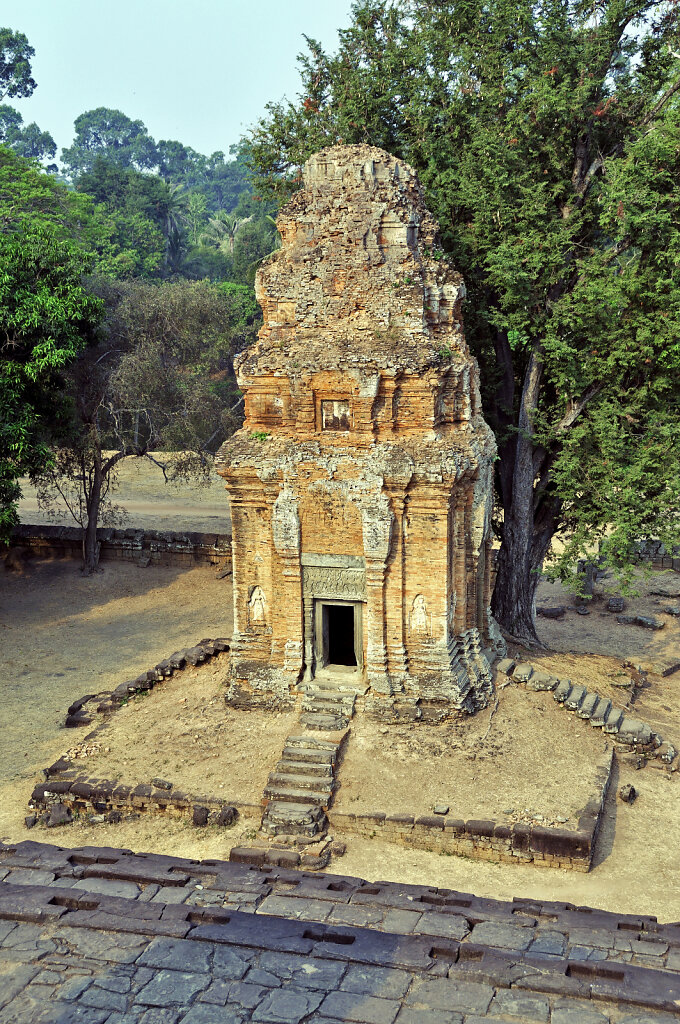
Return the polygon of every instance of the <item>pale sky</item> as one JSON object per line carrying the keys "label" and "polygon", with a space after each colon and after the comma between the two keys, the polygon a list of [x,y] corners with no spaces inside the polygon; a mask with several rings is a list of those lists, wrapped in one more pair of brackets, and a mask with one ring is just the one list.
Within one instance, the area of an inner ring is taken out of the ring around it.
{"label": "pale sky", "polygon": [[141,119],[155,139],[176,139],[204,154],[227,149],[262,115],[266,102],[295,97],[300,85],[295,56],[304,49],[303,33],[322,42],[326,49],[335,50],[338,29],[349,26],[352,0],[158,0],[2,0],[0,26],[23,32],[36,50],[32,72],[38,87],[30,99],[5,101],[20,110],[26,124],[33,121],[53,135],[59,151],[73,141],[73,119],[86,110],[102,106],[120,109],[132,119]]}

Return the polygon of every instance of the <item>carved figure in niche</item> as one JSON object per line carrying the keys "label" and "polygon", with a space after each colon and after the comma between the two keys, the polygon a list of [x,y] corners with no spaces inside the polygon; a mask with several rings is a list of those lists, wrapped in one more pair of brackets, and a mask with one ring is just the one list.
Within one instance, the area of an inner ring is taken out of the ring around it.
{"label": "carved figure in niche", "polygon": [[418,594],[414,599],[410,616],[410,631],[413,633],[420,633],[429,635],[430,631],[429,624],[429,616],[427,610],[426,600],[422,594]]}
{"label": "carved figure in niche", "polygon": [[263,591],[260,586],[255,586],[252,591],[249,602],[249,623],[252,625],[262,625],[266,623],[266,599]]}

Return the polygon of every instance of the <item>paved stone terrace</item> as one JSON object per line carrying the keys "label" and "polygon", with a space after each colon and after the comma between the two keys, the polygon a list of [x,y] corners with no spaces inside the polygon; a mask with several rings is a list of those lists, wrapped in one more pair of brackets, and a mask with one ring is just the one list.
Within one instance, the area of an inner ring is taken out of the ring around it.
{"label": "paved stone terrace", "polygon": [[518,900],[508,903],[446,890],[271,868],[266,870],[218,861],[201,862],[106,848],[63,849],[29,841],[0,848],[0,1024],[241,1024],[246,1021],[291,1024],[329,1024],[340,1021],[368,1024],[473,1024],[496,1021],[562,1024],[660,1024],[677,1020],[680,1006],[680,925],[659,925],[655,918],[620,915],[565,904]]}

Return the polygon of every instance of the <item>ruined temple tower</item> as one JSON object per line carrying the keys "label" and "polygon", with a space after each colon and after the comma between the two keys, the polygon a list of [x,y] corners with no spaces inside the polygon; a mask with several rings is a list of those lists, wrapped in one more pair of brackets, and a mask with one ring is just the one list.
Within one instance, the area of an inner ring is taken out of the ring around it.
{"label": "ruined temple tower", "polygon": [[237,359],[237,377],[245,399],[245,425],[221,447],[217,462],[230,496],[233,531],[234,627],[231,670],[233,687],[242,695],[269,693],[284,698],[305,680],[353,677],[367,688],[368,705],[387,715],[415,707],[473,711],[487,703],[492,681],[485,652],[498,636],[489,612],[491,471],[495,452],[493,435],[481,415],[477,366],[464,341],[461,314],[464,283],[438,246],[436,223],[426,209],[414,169],[381,150],[365,146],[337,146],[315,154],[304,166],[303,186],[279,214],[282,248],[266,259],[258,273],[255,289],[265,317],[258,341]]}

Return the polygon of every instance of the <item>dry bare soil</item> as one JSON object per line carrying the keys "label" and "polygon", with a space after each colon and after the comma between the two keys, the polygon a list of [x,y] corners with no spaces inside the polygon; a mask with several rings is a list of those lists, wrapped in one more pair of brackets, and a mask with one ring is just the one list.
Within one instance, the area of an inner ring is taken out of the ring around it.
{"label": "dry bare soil", "polygon": [[[115,825],[80,823],[56,832],[22,827],[27,798],[43,766],[82,740],[82,733],[61,728],[67,705],[81,694],[115,686],[176,650],[208,635],[231,635],[231,587],[210,568],[183,570],[107,563],[102,573],[84,578],[72,562],[29,562],[21,575],[0,570],[0,651],[3,669],[0,694],[0,839],[34,838],[72,847],[90,842],[197,857],[225,857],[244,830],[194,829],[187,821],[144,818]],[[506,687],[489,729],[489,709],[471,720],[432,728],[384,728],[356,716],[341,775],[337,809],[425,812],[440,799],[458,816],[540,816],[549,822],[566,816],[569,828],[591,790],[591,766],[604,755],[605,736],[556,707],[550,696]],[[368,878],[423,882],[504,898],[521,895],[567,900],[630,913],[655,913],[663,920],[680,920],[680,775],[649,767],[640,772],[623,766],[614,778],[594,868],[588,875],[524,865],[498,865],[404,848],[375,840],[351,838],[346,856],[334,869]],[[161,774],[183,788],[255,801],[295,720],[288,715],[277,718],[226,709],[222,700],[223,664],[218,661],[193,673],[184,673],[118,713],[86,770],[101,777],[113,773],[133,782]],[[657,633],[619,624],[598,599],[586,618],[569,609],[561,621],[538,620],[541,638],[553,650],[528,654],[534,664],[579,681],[624,704],[630,698],[623,661],[659,663],[680,654],[680,624],[662,611],[670,600],[649,592],[660,587],[680,592],[677,574],[656,574],[626,611],[662,616],[666,627]],[[652,672],[631,709],[680,747],[680,672],[664,678]],[[555,586],[541,583],[538,604],[571,603]],[[633,782],[641,796],[629,807],[615,798],[623,782]],[[155,528],[176,529],[157,510]],[[193,505],[179,512],[185,524],[196,510]]]}

